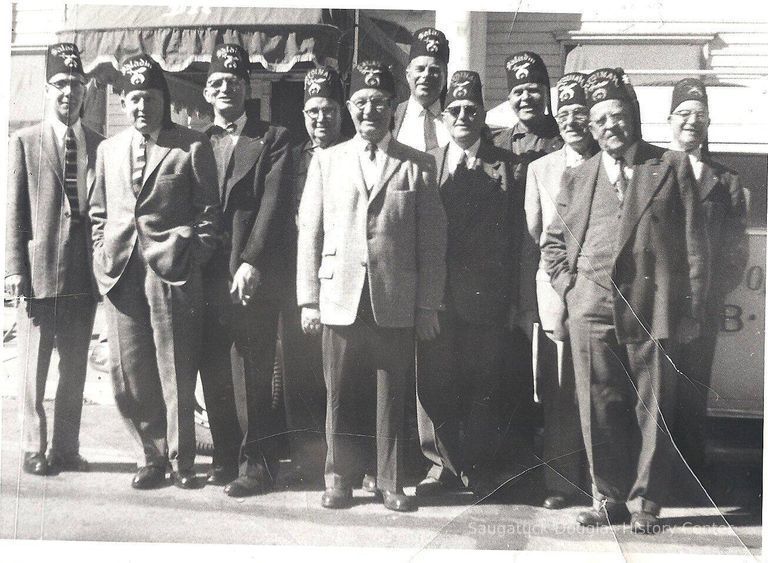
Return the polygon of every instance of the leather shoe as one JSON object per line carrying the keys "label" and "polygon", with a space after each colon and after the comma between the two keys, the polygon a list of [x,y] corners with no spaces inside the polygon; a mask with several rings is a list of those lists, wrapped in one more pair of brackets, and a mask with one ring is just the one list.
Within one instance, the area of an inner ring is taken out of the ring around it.
{"label": "leather shoe", "polygon": [[578,515],[577,520],[580,525],[586,527],[595,527],[620,524],[626,523],[629,519],[629,513],[625,505],[621,504],[617,504],[609,507],[608,505],[598,510],[594,509],[583,511]]}
{"label": "leather shoe", "polygon": [[156,488],[162,485],[165,481],[165,468],[152,465],[141,467],[134,476],[131,485],[134,489],[144,490]]}
{"label": "leather shoe", "polygon": [[192,470],[181,470],[177,472],[172,472],[171,479],[174,485],[178,488],[190,490],[199,488],[200,484],[194,471]]}
{"label": "leather shoe", "polygon": [[456,487],[440,479],[431,476],[427,476],[421,481],[417,485],[415,489],[415,495],[418,497],[431,497],[443,494],[456,490]]}
{"label": "leather shoe", "polygon": [[350,507],[352,503],[352,490],[344,488],[332,488],[326,488],[322,496],[321,501],[322,507],[332,509],[341,509]]}
{"label": "leather shoe", "polygon": [[237,468],[233,466],[223,465],[211,465],[206,481],[207,485],[220,486],[224,486],[237,478],[238,474]]}
{"label": "leather shoe", "polygon": [[265,481],[255,477],[243,476],[239,476],[224,487],[224,493],[231,497],[239,498],[258,495],[269,491],[272,487]]}
{"label": "leather shoe", "polygon": [[24,455],[23,468],[24,472],[40,476],[48,475],[48,466],[46,458],[44,454],[39,452],[25,452]]}
{"label": "leather shoe", "polygon": [[51,472],[69,471],[74,472],[85,472],[89,471],[89,464],[87,460],[78,454],[76,454],[69,456],[61,456],[52,452],[48,457],[48,465]]}
{"label": "leather shoe", "polygon": [[417,506],[414,497],[408,496],[401,492],[397,493],[389,491],[383,491],[383,503],[386,509],[401,512],[411,512],[417,510]]}
{"label": "leather shoe", "polygon": [[566,496],[561,494],[552,494],[545,499],[542,506],[547,509],[554,510],[558,510],[566,507],[570,504]]}
{"label": "leather shoe", "polygon": [[377,479],[375,475],[365,474],[362,481],[362,490],[369,493],[374,493],[374,494],[379,492],[377,485]]}
{"label": "leather shoe", "polygon": [[661,531],[661,527],[657,516],[651,513],[642,511],[632,512],[630,524],[632,532],[640,534],[645,534],[650,535]]}

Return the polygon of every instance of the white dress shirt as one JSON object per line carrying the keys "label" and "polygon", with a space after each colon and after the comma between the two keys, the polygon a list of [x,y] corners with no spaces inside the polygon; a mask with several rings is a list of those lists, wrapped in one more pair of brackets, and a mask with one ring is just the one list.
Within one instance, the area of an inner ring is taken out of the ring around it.
{"label": "white dress shirt", "polygon": [[583,155],[579,153],[570,146],[571,145],[564,145],[566,164],[566,168],[572,168],[578,166],[583,163],[586,159]]}
{"label": "white dress shirt", "polygon": [[[79,119],[71,126],[74,132],[77,145],[77,181],[78,203],[81,215],[86,215],[88,211],[86,176],[87,172],[87,149],[84,130]],[[65,146],[64,148],[65,137],[68,126],[53,116],[49,121],[52,128],[57,147],[59,160],[61,167],[61,177],[64,178],[65,155]]]}
{"label": "white dress shirt", "polygon": [[[159,128],[147,135],[145,149],[145,163],[143,180],[146,180],[147,168],[146,164],[150,163],[150,157],[153,149],[156,145],[160,130]],[[135,169],[134,168],[136,156],[138,154],[139,146],[143,138],[143,134],[134,129],[131,144],[131,170]]]}
{"label": "white dress shirt", "polygon": [[233,146],[236,145],[241,135],[247,119],[246,113],[242,113],[234,122],[227,122],[222,116],[218,115],[214,118],[214,124],[226,130],[230,123],[233,123],[236,127],[234,132],[229,133]]}
{"label": "white dress shirt", "polygon": [[[609,180],[611,184],[615,186],[618,181],[621,172],[619,162],[606,152],[602,151],[602,162]],[[636,142],[625,151],[623,157],[624,169],[624,175],[627,181],[627,186],[630,186],[634,173],[633,168],[631,164],[638,147],[638,143]]]}
{"label": "white dress shirt", "polygon": [[454,173],[464,153],[466,156],[466,169],[472,169],[476,166],[477,160],[477,154],[480,143],[479,137],[476,142],[467,149],[463,149],[457,144],[453,140],[449,143],[447,157],[448,165],[448,169],[451,174]]}
{"label": "white dress shirt", "polygon": [[360,164],[367,190],[370,192],[375,186],[379,179],[386,157],[386,152],[392,135],[388,131],[385,136],[376,145],[375,160],[370,160],[369,153],[366,148],[370,142],[357,135],[353,139],[357,145],[357,149]]}
{"label": "white dress shirt", "polygon": [[[424,135],[424,121],[427,117],[427,110],[412,98],[409,98],[401,127],[396,140],[418,150],[424,151],[426,146]],[[437,141],[439,147],[444,147],[450,142],[450,136],[442,120],[442,112],[439,100],[436,100],[428,109],[434,121]]]}

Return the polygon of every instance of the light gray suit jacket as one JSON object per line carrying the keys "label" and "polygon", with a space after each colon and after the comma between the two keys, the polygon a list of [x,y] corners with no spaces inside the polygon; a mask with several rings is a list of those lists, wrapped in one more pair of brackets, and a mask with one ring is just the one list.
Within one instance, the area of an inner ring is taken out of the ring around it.
{"label": "light gray suit jacket", "polygon": [[330,325],[350,325],[355,321],[361,293],[367,274],[374,318],[380,327],[400,328],[413,326],[416,307],[435,310],[441,308],[445,282],[446,218],[435,184],[433,157],[391,139],[381,175],[369,195],[366,188],[358,155],[359,143],[354,139],[324,150],[312,158],[299,211],[297,275],[298,306],[319,305],[322,323]]}

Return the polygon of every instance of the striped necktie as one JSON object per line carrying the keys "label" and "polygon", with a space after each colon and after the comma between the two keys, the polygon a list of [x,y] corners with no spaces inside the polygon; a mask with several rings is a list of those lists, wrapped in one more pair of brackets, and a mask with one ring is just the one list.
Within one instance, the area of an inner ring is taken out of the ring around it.
{"label": "striped necktie", "polygon": [[71,219],[73,223],[79,222],[81,216],[79,207],[78,186],[78,168],[77,141],[73,129],[68,127],[65,134],[64,141],[64,184],[65,192],[70,204],[71,212]]}
{"label": "striped necktie", "polygon": [[614,185],[620,204],[623,203],[625,194],[627,189],[628,183],[625,171],[625,162],[623,157],[620,157],[615,160],[618,166],[619,172],[617,179]]}
{"label": "striped necktie", "polygon": [[424,128],[425,150],[427,152],[437,147],[438,144],[435,121],[433,116],[430,110],[425,108],[424,113]]}
{"label": "striped necktie", "polygon": [[146,161],[146,147],[147,137],[142,134],[142,138],[138,145],[138,148],[134,157],[132,173],[132,185],[135,193],[138,194],[141,190],[143,183],[143,178]]}

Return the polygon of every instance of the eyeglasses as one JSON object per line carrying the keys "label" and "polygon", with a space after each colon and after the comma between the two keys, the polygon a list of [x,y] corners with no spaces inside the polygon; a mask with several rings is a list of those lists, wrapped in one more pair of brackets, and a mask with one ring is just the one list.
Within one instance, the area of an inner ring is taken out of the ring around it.
{"label": "eyeglasses", "polygon": [[337,108],[333,107],[324,107],[320,108],[311,108],[303,110],[303,113],[311,119],[316,120],[319,118],[321,113],[326,117],[330,118],[334,118],[338,112]]}
{"label": "eyeglasses", "polygon": [[81,88],[85,87],[85,82],[81,80],[77,79],[62,79],[53,82],[49,82],[50,85],[57,89],[61,91],[69,87],[71,91],[71,89],[77,88]]}
{"label": "eyeglasses", "polygon": [[462,111],[466,117],[470,119],[474,119],[477,115],[479,111],[477,107],[470,105],[462,105],[458,106],[451,106],[443,111],[456,119],[461,115]]}
{"label": "eyeglasses", "polygon": [[623,125],[629,122],[629,118],[626,114],[622,113],[614,113],[601,116],[594,122],[597,126],[602,127],[607,127],[610,121],[611,125],[615,124],[619,124]]}
{"label": "eyeglasses", "polygon": [[556,114],[555,118],[558,123],[562,124],[567,122],[571,119],[579,123],[586,123],[589,118],[588,112],[584,110],[572,110],[570,111],[560,111]]}
{"label": "eyeglasses", "polygon": [[388,106],[389,102],[389,98],[385,98],[381,97],[383,98],[357,99],[351,102],[359,111],[364,111],[367,105],[370,103],[373,110],[380,112],[384,110]]}
{"label": "eyeglasses", "polygon": [[698,121],[705,121],[708,119],[708,115],[706,112],[698,111],[680,110],[682,111],[673,112],[672,116],[674,115],[680,118],[684,121],[686,121],[691,117]]}
{"label": "eyeglasses", "polygon": [[245,81],[240,78],[218,78],[207,82],[206,87],[214,90],[221,91],[227,86],[233,91],[237,91],[241,89],[244,85]]}

